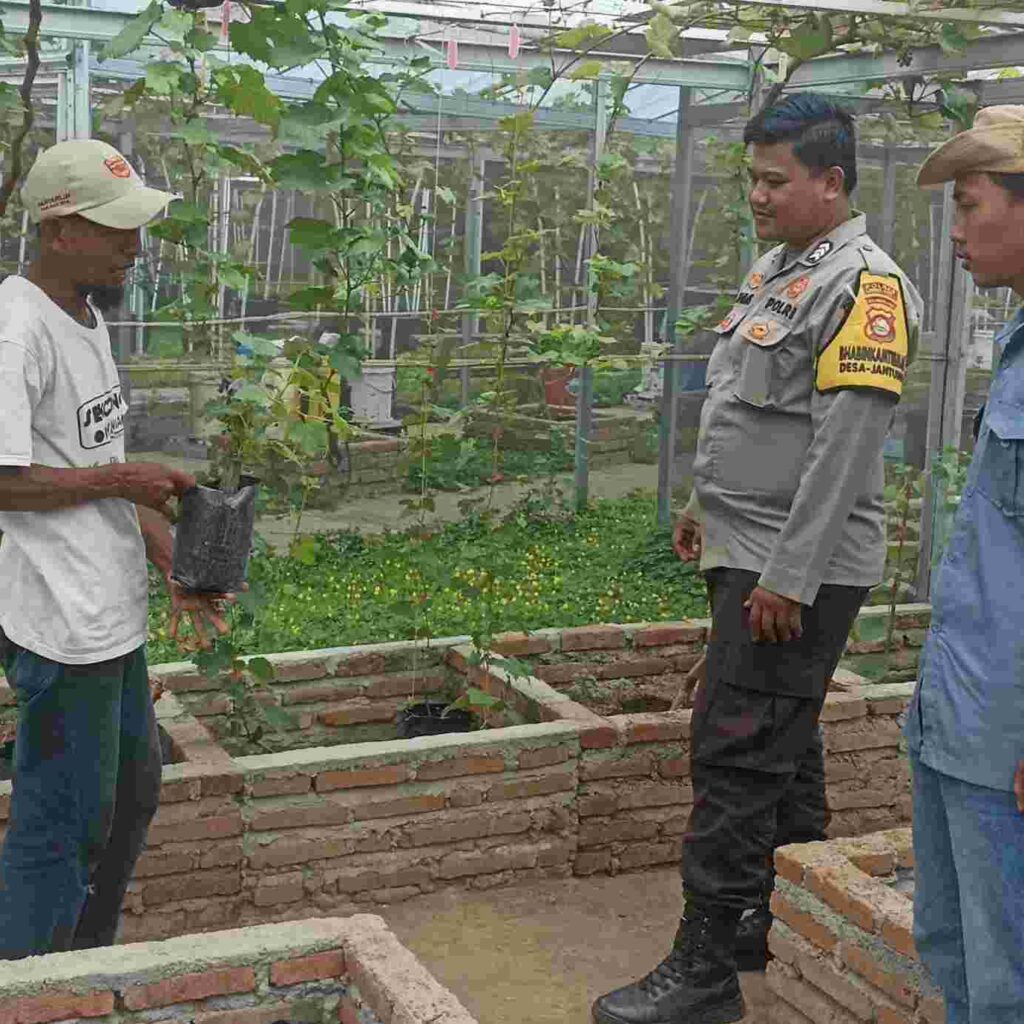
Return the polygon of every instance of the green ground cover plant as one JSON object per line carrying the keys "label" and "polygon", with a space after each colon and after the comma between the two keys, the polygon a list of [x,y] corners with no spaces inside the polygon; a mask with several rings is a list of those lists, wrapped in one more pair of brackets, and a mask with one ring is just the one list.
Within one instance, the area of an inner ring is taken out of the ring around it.
{"label": "green ground cover plant", "polygon": [[[518,509],[499,522],[473,515],[425,537],[395,533],[364,537],[349,533],[316,536],[314,548],[301,558],[257,553],[251,561],[250,584],[266,596],[254,616],[238,624],[234,638],[240,655],[474,633],[482,628],[493,631],[673,619],[708,614],[704,581],[692,566],[683,566],[671,550],[669,529],[657,528],[654,503],[648,495],[623,499],[598,501],[585,511],[569,516]],[[180,650],[167,636],[168,606],[161,588],[154,583],[151,596],[149,659],[153,663],[180,660]]]}

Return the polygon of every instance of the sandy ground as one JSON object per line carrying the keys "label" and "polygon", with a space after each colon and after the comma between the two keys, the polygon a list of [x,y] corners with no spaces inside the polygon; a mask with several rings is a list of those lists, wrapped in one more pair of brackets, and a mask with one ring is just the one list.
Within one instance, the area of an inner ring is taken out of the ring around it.
{"label": "sandy ground", "polygon": [[[449,890],[377,910],[405,945],[415,953],[440,982],[454,992],[481,1024],[590,1024],[590,1005],[597,996],[646,974],[666,955],[677,926],[681,902],[679,875],[673,868],[609,877],[573,878],[477,892]],[[746,974],[740,975],[748,1010],[742,1024],[764,1024],[764,975]]]}

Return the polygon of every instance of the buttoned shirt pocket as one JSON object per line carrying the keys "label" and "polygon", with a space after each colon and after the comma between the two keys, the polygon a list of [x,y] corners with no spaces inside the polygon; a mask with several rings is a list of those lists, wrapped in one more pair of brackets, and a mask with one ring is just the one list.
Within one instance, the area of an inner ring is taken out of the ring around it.
{"label": "buttoned shirt pocket", "polygon": [[780,365],[780,355],[784,350],[785,341],[791,330],[791,326],[769,318],[753,315],[744,320],[736,331],[737,340],[742,345],[735,388],[735,396],[744,403],[760,408],[774,408],[778,403],[778,395],[783,375],[783,369]]}
{"label": "buttoned shirt pocket", "polygon": [[978,462],[978,469],[975,488],[1007,516],[1024,516],[1024,408],[1007,403],[990,401],[987,413],[987,429],[980,442],[983,446]]}
{"label": "buttoned shirt pocket", "polygon": [[709,389],[726,379],[732,370],[729,346],[730,337],[748,310],[746,306],[737,303],[719,323],[708,329],[718,338],[709,360],[706,375],[706,385]]}

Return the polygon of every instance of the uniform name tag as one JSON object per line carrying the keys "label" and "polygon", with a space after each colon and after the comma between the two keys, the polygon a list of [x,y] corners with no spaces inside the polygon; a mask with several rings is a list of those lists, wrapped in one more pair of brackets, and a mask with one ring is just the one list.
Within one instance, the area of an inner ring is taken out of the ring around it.
{"label": "uniform name tag", "polygon": [[819,393],[845,388],[869,388],[901,396],[907,368],[909,343],[906,312],[900,279],[894,275],[877,275],[861,271],[855,300],[842,325],[818,358],[816,373],[816,386]]}

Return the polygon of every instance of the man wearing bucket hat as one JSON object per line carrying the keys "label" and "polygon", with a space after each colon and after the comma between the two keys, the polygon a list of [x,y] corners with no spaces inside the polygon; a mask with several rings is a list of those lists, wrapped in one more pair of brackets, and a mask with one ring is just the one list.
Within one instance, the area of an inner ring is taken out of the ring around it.
{"label": "man wearing bucket hat", "polygon": [[0,656],[19,704],[10,822],[0,859],[0,960],[113,944],[121,903],[160,796],[162,758],[144,651],[147,629],[147,558],[164,573],[172,593],[172,635],[182,616],[190,617],[198,636],[207,622],[225,633],[218,597],[188,596],[170,582],[172,544],[167,502],[196,484],[192,475],[154,463],[125,463],[125,407],[101,309],[116,305],[139,248],[139,230],[175,197],[146,186],[121,153],[99,140],[62,141],[39,156],[21,188],[23,203],[38,230],[38,255],[25,274],[0,281],[0,531]]}
{"label": "man wearing bucket hat", "polygon": [[[948,1024],[1018,1024],[1024,1020],[1024,642],[1021,638],[1020,580],[1024,574],[1024,309],[997,336],[998,359],[952,535],[935,579],[931,627],[922,652],[918,683],[904,725],[913,770],[915,873],[915,943],[920,956],[944,991]],[[973,128],[959,134],[932,153],[919,170],[918,183],[924,187],[955,181],[953,241],[957,255],[980,288],[1007,287],[1024,297],[1024,106],[995,106],[978,111]]]}

